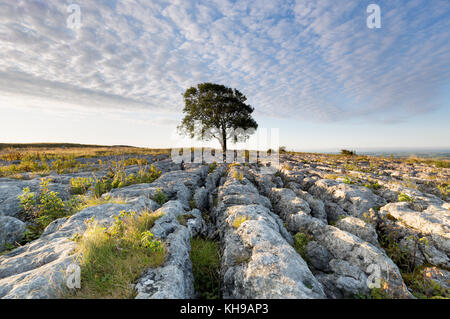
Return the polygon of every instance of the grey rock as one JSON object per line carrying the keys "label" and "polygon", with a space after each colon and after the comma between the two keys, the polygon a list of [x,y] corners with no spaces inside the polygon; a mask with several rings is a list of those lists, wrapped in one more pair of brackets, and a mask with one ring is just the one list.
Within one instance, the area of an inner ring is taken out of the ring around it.
{"label": "grey rock", "polygon": [[207,190],[205,187],[201,187],[196,190],[194,196],[195,207],[203,211],[204,209],[205,211],[208,207],[208,195],[209,195]]}
{"label": "grey rock", "polygon": [[148,199],[141,197],[128,204],[106,204],[88,208],[68,218],[59,219],[50,224],[40,238],[16,249],[0,257],[0,298],[57,298],[65,288],[66,270],[70,264],[77,263],[76,257],[73,253],[76,243],[70,239],[76,234],[82,234],[86,228],[85,220],[94,217],[99,224],[109,226],[114,222],[113,216],[117,215],[123,210],[130,210],[141,211],[149,205]]}
{"label": "grey rock", "polygon": [[[222,236],[224,248],[224,253],[222,269],[224,276],[224,298],[321,298],[325,297],[322,287],[312,274],[304,260],[294,250],[277,230],[279,226],[272,219],[268,213],[268,209],[259,205],[250,205],[248,206],[231,206],[225,212],[226,217],[224,227],[219,227],[223,232]],[[235,218],[246,216],[246,220],[235,230],[232,225]]]}
{"label": "grey rock", "polygon": [[321,270],[325,272],[331,271],[330,265],[330,261],[332,257],[326,248],[321,245],[315,241],[310,241],[306,246],[306,255],[308,259],[309,264],[315,268]]}
{"label": "grey rock", "polygon": [[26,228],[25,223],[13,217],[7,216],[0,216],[0,252],[4,250],[6,244],[14,244],[20,241],[23,237],[24,232]]}
{"label": "grey rock", "polygon": [[355,217],[349,216],[339,220],[336,224],[336,227],[340,229],[348,232],[375,246],[379,247],[378,238],[375,228],[370,224],[368,224],[362,220]]}
{"label": "grey rock", "polygon": [[189,213],[196,218],[188,219],[186,227],[180,224],[177,217],[186,214],[182,204],[178,201],[170,201],[155,212],[165,214],[156,221],[151,231],[158,238],[163,239],[167,248],[166,259],[164,263],[161,267],[147,269],[137,283],[135,287],[137,294],[136,299],[181,299],[194,298],[195,294],[193,282],[192,265],[190,259],[190,238],[204,232],[205,228],[205,224],[200,211],[196,208]]}
{"label": "grey rock", "polygon": [[331,201],[336,203],[340,206],[350,215],[360,218],[362,217],[364,213],[375,206],[381,206],[386,204],[386,201],[381,197],[375,194],[366,187],[341,183],[334,180],[322,179],[315,182],[307,191],[323,201]]}
{"label": "grey rock", "polygon": [[[266,207],[258,204],[246,205],[239,205],[240,198],[236,196],[235,201],[221,202],[215,212],[223,250],[222,264],[223,284],[223,298],[324,298],[325,296],[321,285],[312,274],[306,263],[287,241],[286,236],[291,239],[278,217]],[[219,198],[241,194],[259,196],[257,190],[246,177],[242,183],[237,183],[230,173],[224,184],[219,189]],[[234,223],[240,218],[241,223]]]}
{"label": "grey rock", "polygon": [[[428,244],[421,242],[418,247],[427,262],[433,265],[446,267],[450,267],[450,211],[434,205],[430,205],[424,210],[420,212],[413,210],[407,202],[402,202],[398,203],[390,203],[380,209],[380,216],[386,216],[389,214],[390,218],[397,220],[388,227],[392,232],[395,226],[403,226],[404,233],[399,236],[408,237],[412,236],[419,237],[426,237]],[[403,245],[413,254],[413,245],[407,244]]]}

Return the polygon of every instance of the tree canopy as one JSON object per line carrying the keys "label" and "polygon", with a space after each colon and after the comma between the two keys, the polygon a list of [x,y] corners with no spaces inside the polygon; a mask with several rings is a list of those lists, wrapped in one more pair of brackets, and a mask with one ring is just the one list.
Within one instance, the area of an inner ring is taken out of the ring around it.
{"label": "tree canopy", "polygon": [[223,85],[210,83],[201,83],[195,87],[191,87],[186,90],[183,96],[185,105],[183,111],[185,115],[181,123],[178,127],[180,133],[188,135],[192,138],[196,138],[207,141],[213,138],[217,139],[221,144],[224,154],[227,149],[227,140],[231,139],[233,143],[242,142],[246,141],[253,132],[257,129],[258,125],[251,115],[255,108],[245,103],[247,99],[241,92],[236,89],[229,88]]}

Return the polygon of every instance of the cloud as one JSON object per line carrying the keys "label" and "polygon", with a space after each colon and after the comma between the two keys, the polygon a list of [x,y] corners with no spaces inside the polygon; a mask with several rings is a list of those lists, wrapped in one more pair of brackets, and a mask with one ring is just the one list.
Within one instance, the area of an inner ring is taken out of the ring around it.
{"label": "cloud", "polygon": [[[219,82],[242,90],[260,116],[329,121],[360,120],[390,122],[396,118],[405,118],[443,107],[438,103],[440,89],[449,82],[450,56],[448,52],[450,5],[448,1],[378,1],[382,15],[382,29],[366,28],[366,7],[371,1],[348,1],[337,4],[332,0],[308,1],[237,1],[219,0],[206,2],[189,0],[167,1],[98,1],[78,0],[81,10],[81,29],[67,28],[67,5],[64,1],[4,0],[0,5],[0,93],[9,107],[33,106],[62,112],[68,108],[107,112],[126,111],[131,113],[148,112],[180,113],[182,106],[181,94],[188,87],[204,81]],[[158,121],[164,125],[173,125],[174,121],[165,115]]]}

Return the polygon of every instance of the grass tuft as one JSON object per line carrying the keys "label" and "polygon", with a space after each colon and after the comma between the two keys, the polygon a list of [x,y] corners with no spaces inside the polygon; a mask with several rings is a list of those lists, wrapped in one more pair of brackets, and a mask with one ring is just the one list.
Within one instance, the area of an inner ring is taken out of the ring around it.
{"label": "grass tuft", "polygon": [[199,238],[193,238],[191,241],[191,251],[190,255],[191,259],[194,278],[194,283],[195,291],[200,294],[200,298],[205,299],[220,299],[220,253],[219,244],[216,242],[211,240]]}
{"label": "grass tuft", "polygon": [[149,229],[153,226],[155,221],[163,215],[145,211],[141,213],[123,211],[116,217],[113,225],[108,228],[98,225],[93,219],[89,220],[86,232],[79,238],[76,252],[81,255],[81,288],[74,292],[68,292],[67,298],[97,299],[102,298],[124,299],[133,298],[135,294],[133,284],[142,274],[146,268],[161,266],[165,261],[166,249],[162,242],[155,239]]}

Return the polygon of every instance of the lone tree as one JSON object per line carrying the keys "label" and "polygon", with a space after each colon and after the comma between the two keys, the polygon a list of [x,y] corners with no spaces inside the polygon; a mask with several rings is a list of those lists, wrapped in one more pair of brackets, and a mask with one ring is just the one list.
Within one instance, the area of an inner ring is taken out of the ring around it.
{"label": "lone tree", "polygon": [[187,135],[191,138],[197,137],[198,139],[207,141],[213,138],[217,139],[220,143],[225,156],[227,149],[227,139],[232,138],[232,143],[242,142],[246,141],[253,132],[257,129],[258,125],[251,115],[255,108],[245,103],[247,99],[240,91],[222,85],[210,83],[201,83],[195,87],[191,87],[185,91],[184,96],[185,106],[183,110],[185,116],[178,127],[179,133]]}

